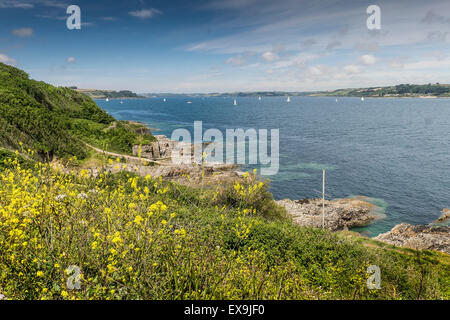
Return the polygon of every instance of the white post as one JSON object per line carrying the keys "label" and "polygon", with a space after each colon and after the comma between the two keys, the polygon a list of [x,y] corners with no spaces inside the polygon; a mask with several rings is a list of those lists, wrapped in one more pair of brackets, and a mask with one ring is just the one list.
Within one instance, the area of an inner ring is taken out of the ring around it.
{"label": "white post", "polygon": [[325,211],[324,207],[325,193],[325,169],[323,169],[323,179],[322,196],[322,227],[324,230],[325,226]]}

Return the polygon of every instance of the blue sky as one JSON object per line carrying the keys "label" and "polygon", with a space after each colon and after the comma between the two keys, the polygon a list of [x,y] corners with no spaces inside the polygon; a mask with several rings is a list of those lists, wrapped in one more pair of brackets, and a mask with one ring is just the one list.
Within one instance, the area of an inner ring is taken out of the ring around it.
{"label": "blue sky", "polygon": [[[32,78],[58,85],[102,89],[128,89],[137,92],[218,92],[269,90],[307,91],[353,87],[376,86],[404,83],[450,83],[450,0],[391,0],[387,1],[341,0],[258,0],[160,1],[141,0],[121,1],[87,1],[67,2],[63,0],[0,0],[0,61],[16,66],[28,72]],[[66,7],[76,3],[81,9],[82,30],[68,30],[66,26]],[[381,30],[368,30],[366,24],[368,5],[378,5],[381,10]]]}

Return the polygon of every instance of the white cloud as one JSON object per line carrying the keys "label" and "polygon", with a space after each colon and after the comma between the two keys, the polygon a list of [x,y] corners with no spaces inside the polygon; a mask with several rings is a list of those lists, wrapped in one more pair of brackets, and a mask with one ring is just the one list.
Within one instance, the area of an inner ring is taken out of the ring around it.
{"label": "white cloud", "polygon": [[117,19],[118,18],[107,16],[103,17],[102,17],[99,19],[106,21],[116,21]]}
{"label": "white cloud", "polygon": [[29,3],[15,1],[13,0],[0,0],[0,8],[12,8],[29,9],[34,8],[34,5]]}
{"label": "white cloud", "polygon": [[130,10],[129,15],[142,19],[148,19],[153,17],[158,14],[161,14],[162,12],[160,10],[153,8],[149,9],[144,9],[135,11],[131,11]]}
{"label": "white cloud", "polygon": [[279,57],[276,53],[269,51],[266,52],[262,54],[262,58],[267,62],[271,62],[275,61],[279,59]]}
{"label": "white cloud", "polygon": [[375,56],[368,54],[364,55],[363,55],[358,58],[358,62],[365,65],[374,65],[378,60]]}
{"label": "white cloud", "polygon": [[351,65],[347,65],[343,67],[343,71],[349,74],[359,73],[361,70],[360,66],[352,64]]}
{"label": "white cloud", "polygon": [[315,65],[317,66],[312,66],[307,69],[307,74],[308,76],[317,77],[321,76],[327,73],[327,67],[323,65]]}
{"label": "white cloud", "polygon": [[240,55],[239,55],[235,57],[231,57],[224,63],[229,64],[231,64],[233,66],[241,66],[246,64],[246,62],[244,58]]}
{"label": "white cloud", "polygon": [[19,29],[14,29],[12,30],[12,34],[19,37],[29,37],[33,35],[34,31],[32,28],[17,28]]}
{"label": "white cloud", "polygon": [[83,27],[90,27],[95,26],[95,24],[91,22],[82,22],[81,25]]}
{"label": "white cloud", "polygon": [[16,65],[16,61],[15,59],[10,57],[5,54],[0,54],[0,62],[2,62],[2,63],[15,66]]}
{"label": "white cloud", "polygon": [[64,1],[54,0],[18,0],[0,0],[0,8],[10,8],[29,9],[33,8],[36,6],[42,6],[58,8],[67,8],[68,4],[68,3]]}
{"label": "white cloud", "polygon": [[282,60],[277,61],[273,66],[274,69],[278,69],[285,68],[293,66],[302,68],[307,66],[307,63],[316,59],[320,56],[316,54],[306,53],[300,53],[294,56],[286,57]]}
{"label": "white cloud", "polygon": [[73,63],[77,60],[75,58],[71,56],[72,57],[68,57],[67,60],[68,63]]}

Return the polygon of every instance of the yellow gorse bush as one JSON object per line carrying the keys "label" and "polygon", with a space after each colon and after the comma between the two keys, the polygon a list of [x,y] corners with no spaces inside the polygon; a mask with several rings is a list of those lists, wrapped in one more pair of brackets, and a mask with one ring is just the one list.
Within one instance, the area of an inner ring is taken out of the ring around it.
{"label": "yellow gorse bush", "polygon": [[[108,178],[106,173],[102,173],[95,179],[89,178],[86,170],[67,175],[58,173],[48,165],[36,164],[35,169],[22,169],[17,160],[8,160],[12,168],[0,173],[0,289],[6,296],[29,298],[111,298],[116,297],[109,291],[116,287],[115,295],[127,290],[126,295],[133,295],[133,282],[142,281],[137,278],[140,271],[153,266],[154,261],[160,260],[159,254],[170,254],[170,251],[160,252],[163,247],[174,249],[182,244],[187,231],[183,228],[177,229],[170,223],[176,215],[168,212],[169,207],[161,201],[152,202],[150,195],[162,190],[146,186],[144,193],[139,186],[137,177],[129,178],[128,183],[120,184],[111,189],[100,182]],[[83,271],[76,280],[83,283],[84,291],[70,291],[67,287],[68,277],[59,266],[77,265]],[[142,249],[147,253],[146,259],[142,260]]]}
{"label": "yellow gorse bush", "polygon": [[[263,258],[250,248],[227,256],[222,250],[204,243],[201,237],[189,232],[185,227],[177,222],[176,204],[164,195],[170,191],[169,184],[159,179],[130,176],[126,179],[119,179],[103,171],[96,177],[90,177],[88,170],[66,173],[47,164],[37,163],[33,169],[23,169],[18,161],[9,159],[7,169],[0,171],[0,292],[11,298],[38,299],[69,299],[170,298],[187,299],[265,297],[277,298],[280,291],[279,278],[265,279]],[[253,225],[239,219],[233,230],[237,239],[246,239]],[[243,190],[248,195],[263,187],[261,183]],[[237,215],[243,217],[253,212],[252,207],[237,211]],[[70,266],[79,268],[79,273],[74,273]],[[254,271],[258,275],[246,279]]]}
{"label": "yellow gorse bush", "polygon": [[[17,159],[6,159],[0,174],[0,293],[11,299],[299,299],[334,298],[343,299],[366,298],[416,298],[417,284],[424,283],[426,297],[448,297],[437,278],[448,279],[448,271],[444,268],[430,269],[424,282],[418,281],[425,262],[415,265],[412,257],[390,256],[380,250],[368,255],[367,250],[343,240],[325,231],[299,228],[283,218],[265,184],[258,181],[254,172],[244,174],[243,178],[228,185],[214,188],[191,188],[147,176],[142,178],[127,172],[113,174],[102,172],[92,177],[88,170],[72,171],[68,168],[39,163],[24,166]],[[366,268],[371,264],[379,264],[383,271],[383,289],[378,291],[368,290]],[[408,266],[412,271],[400,280],[398,270]]]}

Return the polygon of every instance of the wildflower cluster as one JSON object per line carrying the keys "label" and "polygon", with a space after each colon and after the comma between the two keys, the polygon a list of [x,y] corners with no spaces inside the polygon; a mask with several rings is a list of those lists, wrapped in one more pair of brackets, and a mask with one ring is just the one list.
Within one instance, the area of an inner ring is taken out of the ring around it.
{"label": "wildflower cluster", "polygon": [[[68,168],[39,163],[25,168],[17,158],[7,160],[0,172],[0,294],[11,299],[305,299],[328,298],[414,298],[420,283],[421,296],[442,298],[448,297],[442,287],[448,277],[448,267],[429,269],[425,278],[418,281],[421,268],[429,267],[422,259],[418,265],[412,258],[384,253],[368,254],[367,250],[343,240],[325,231],[300,228],[282,217],[264,183],[257,181],[255,174],[245,174],[242,180],[225,187],[195,189],[148,176],[143,177],[124,171],[113,174],[103,171],[94,177],[86,170],[72,171]],[[369,262],[380,266],[383,271],[382,290],[369,291],[364,283],[369,276],[365,271]],[[407,266],[411,269],[411,276],[398,272]]]}

